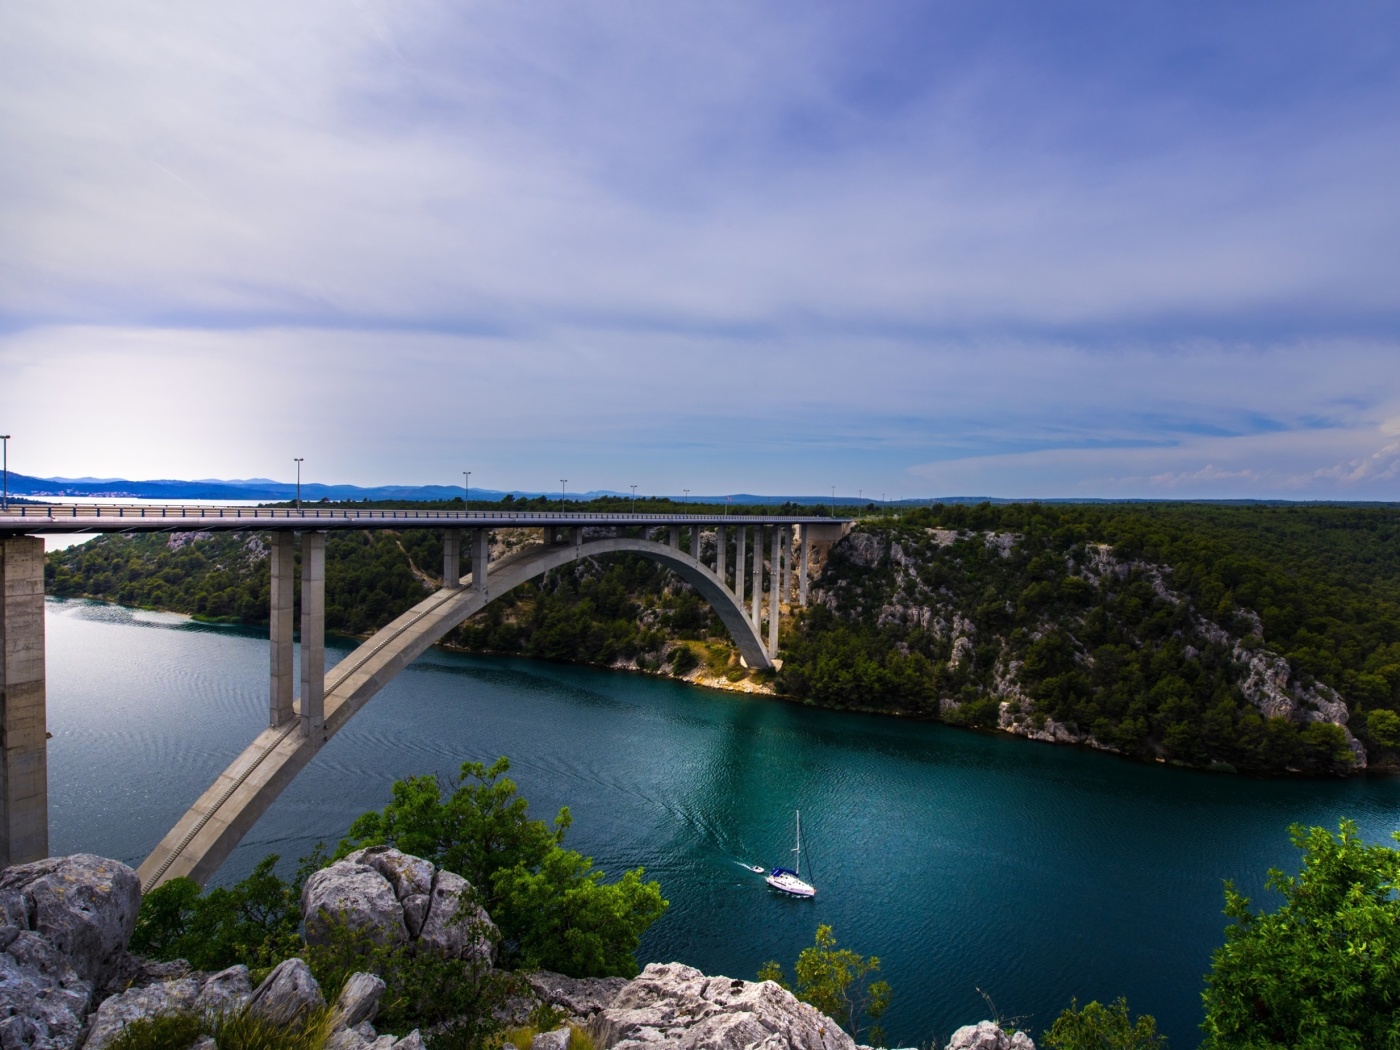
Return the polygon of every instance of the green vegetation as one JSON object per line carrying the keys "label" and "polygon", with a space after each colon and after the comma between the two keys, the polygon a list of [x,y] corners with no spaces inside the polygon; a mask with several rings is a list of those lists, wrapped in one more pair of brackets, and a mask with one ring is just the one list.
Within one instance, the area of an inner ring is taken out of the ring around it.
{"label": "green vegetation", "polygon": [[1135,1021],[1130,1015],[1126,999],[1122,997],[1107,1007],[1094,1000],[1081,1009],[1075,1000],[1063,1011],[1042,1038],[1042,1050],[1167,1050],[1167,1040],[1157,1033],[1155,1019],[1150,1015],[1140,1015]]}
{"label": "green vegetation", "polygon": [[1267,885],[1284,899],[1274,913],[1250,911],[1250,902],[1227,883],[1225,911],[1232,921],[1223,946],[1215,953],[1205,992],[1204,1050],[1353,1050],[1400,1047],[1400,850],[1361,842],[1355,822],[1343,821],[1336,836],[1324,828],[1291,828],[1291,840],[1303,853],[1301,872],[1295,878],[1271,869]]}
{"label": "green vegetation", "polygon": [[210,1016],[176,1013],[138,1019],[127,1025],[108,1046],[113,1050],[186,1050],[202,1037],[211,1036],[218,1050],[323,1050],[332,1031],[332,1012],[330,1007],[323,1007],[303,1015],[286,1024],[276,1023],[246,1008]]}
{"label": "green vegetation", "polygon": [[642,934],[668,907],[657,882],[643,882],[641,867],[627,872],[616,882],[607,884],[588,858],[561,846],[571,819],[567,808],[561,809],[552,828],[529,817],[526,801],[516,795],[516,784],[504,776],[510,765],[504,757],[488,768],[480,763],[463,763],[460,776],[444,784],[435,776],[414,777],[394,783],[392,800],[382,813],[367,813],[356,820],[337,851],[340,857],[365,846],[387,844],[462,875],[477,888],[481,903],[502,933],[501,963],[524,969],[546,969],[577,977],[636,975],[635,952]]}
{"label": "green vegetation", "polygon": [[1002,700],[1010,701],[1009,716],[1039,729],[1049,720],[1130,756],[1259,771],[1347,772],[1354,762],[1341,727],[1265,716],[1242,694],[1247,654],[1266,648],[1286,658],[1297,685],[1334,687],[1351,708],[1353,727],[1370,752],[1372,764],[1394,764],[1400,733],[1400,518],[1390,509],[1192,505],[983,505],[921,509],[889,522],[871,522],[834,550],[819,583],[823,598],[789,633],[779,688],[806,702],[918,715],[987,728],[1000,724]]}
{"label": "green vegetation", "polygon": [[[765,963],[758,973],[758,980],[771,980],[792,991],[797,997],[838,1022],[855,1038],[861,1037],[866,1021],[876,1022],[890,1005],[891,989],[887,981],[869,979],[881,966],[877,956],[864,957],[849,948],[838,948],[831,925],[818,925],[813,945],[800,953],[795,965],[796,986],[789,985],[780,962],[772,961]],[[871,1045],[883,1046],[884,1032],[876,1023],[867,1033]]]}

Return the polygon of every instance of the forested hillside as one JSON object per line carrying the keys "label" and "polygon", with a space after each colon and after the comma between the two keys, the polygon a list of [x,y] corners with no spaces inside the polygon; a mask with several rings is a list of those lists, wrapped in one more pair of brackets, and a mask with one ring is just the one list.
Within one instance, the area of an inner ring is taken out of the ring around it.
{"label": "forested hillside", "polygon": [[[768,687],[803,702],[910,715],[1111,749],[1135,757],[1253,771],[1325,773],[1396,766],[1400,753],[1400,514],[1389,508],[1174,504],[945,505],[862,522],[832,550],[814,584],[812,608],[785,620],[781,672]],[[636,557],[620,557],[558,570],[501,598],[446,639],[464,648],[646,669],[754,686],[708,606],[670,572]],[[50,556],[51,591],[245,622],[267,622],[266,543],[257,535],[107,537]],[[441,538],[432,532],[331,534],[327,560],[327,629],[364,635],[410,606],[440,582]],[[496,535],[496,554],[537,537],[519,529]]]}

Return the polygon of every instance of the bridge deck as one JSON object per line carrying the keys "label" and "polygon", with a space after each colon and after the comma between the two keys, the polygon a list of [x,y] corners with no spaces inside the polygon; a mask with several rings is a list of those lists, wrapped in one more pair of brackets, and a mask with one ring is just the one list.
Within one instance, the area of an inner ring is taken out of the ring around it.
{"label": "bridge deck", "polygon": [[641,514],[564,511],[456,511],[425,509],[358,509],[340,506],[309,506],[298,509],[256,507],[30,505],[13,506],[0,513],[0,535],[209,531],[298,531],[309,530],[583,527],[765,525],[841,525],[852,519],[822,516],[770,514]]}

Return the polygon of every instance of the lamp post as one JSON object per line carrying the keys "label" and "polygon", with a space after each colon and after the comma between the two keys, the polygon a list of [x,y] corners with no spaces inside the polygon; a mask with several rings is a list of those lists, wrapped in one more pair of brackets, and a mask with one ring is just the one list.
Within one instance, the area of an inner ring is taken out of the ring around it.
{"label": "lamp post", "polygon": [[299,510],[301,506],[301,465],[305,457],[294,457],[297,467],[296,495],[295,506]]}
{"label": "lamp post", "polygon": [[687,505],[688,503],[688,497],[690,489],[686,488],[683,490],[686,500]]}
{"label": "lamp post", "polygon": [[4,449],[0,453],[0,459],[3,459],[3,502],[0,502],[0,508],[8,510],[8,475],[7,452],[7,445],[10,435],[0,435],[0,448]]}
{"label": "lamp post", "polygon": [[561,506],[566,498],[566,491],[567,479],[561,479]]}
{"label": "lamp post", "polygon": [[470,494],[469,485],[469,480],[471,471],[463,471],[464,479],[464,509],[469,511]]}
{"label": "lamp post", "polygon": [[632,512],[634,516],[636,512],[635,505],[636,491],[637,485],[633,484],[630,486],[632,493]]}

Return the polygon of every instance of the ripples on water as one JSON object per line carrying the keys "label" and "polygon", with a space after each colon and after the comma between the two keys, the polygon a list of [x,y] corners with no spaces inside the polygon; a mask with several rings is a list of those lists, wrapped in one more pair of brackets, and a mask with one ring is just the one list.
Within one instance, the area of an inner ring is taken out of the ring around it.
{"label": "ripples on water", "polygon": [[[832,924],[842,944],[880,956],[896,997],[885,1026],[897,1045],[925,1044],[987,1014],[977,987],[1038,1034],[1071,999],[1128,997],[1133,1009],[1154,1013],[1176,1047],[1195,1046],[1202,975],[1221,936],[1221,880],[1231,878],[1257,897],[1267,868],[1295,864],[1285,827],[1295,821],[1332,826],[1349,815],[1376,841],[1395,828],[1400,783],[1390,780],[1273,783],[1133,764],[1107,756],[899,720],[809,709],[765,699],[703,691],[664,680],[514,659],[471,657],[433,651],[396,679],[317,756],[236,850],[217,878],[233,882],[274,850],[289,868],[320,839],[333,844],[357,814],[384,805],[394,778],[421,773],[453,774],[464,759],[487,762],[504,753],[535,815],[549,820],[565,804],[575,817],[568,841],[613,875],[639,864],[660,881],[672,907],[643,941],[642,961],[679,959],[713,973],[750,978],[767,958],[790,964],[821,922]],[[137,863],[265,723],[268,676],[266,635],[90,603],[48,602],[51,846],[56,854],[84,850]],[[803,810],[804,867],[820,890],[815,903],[777,897],[739,863],[786,863],[798,807]],[[330,640],[328,663],[351,647]]]}

